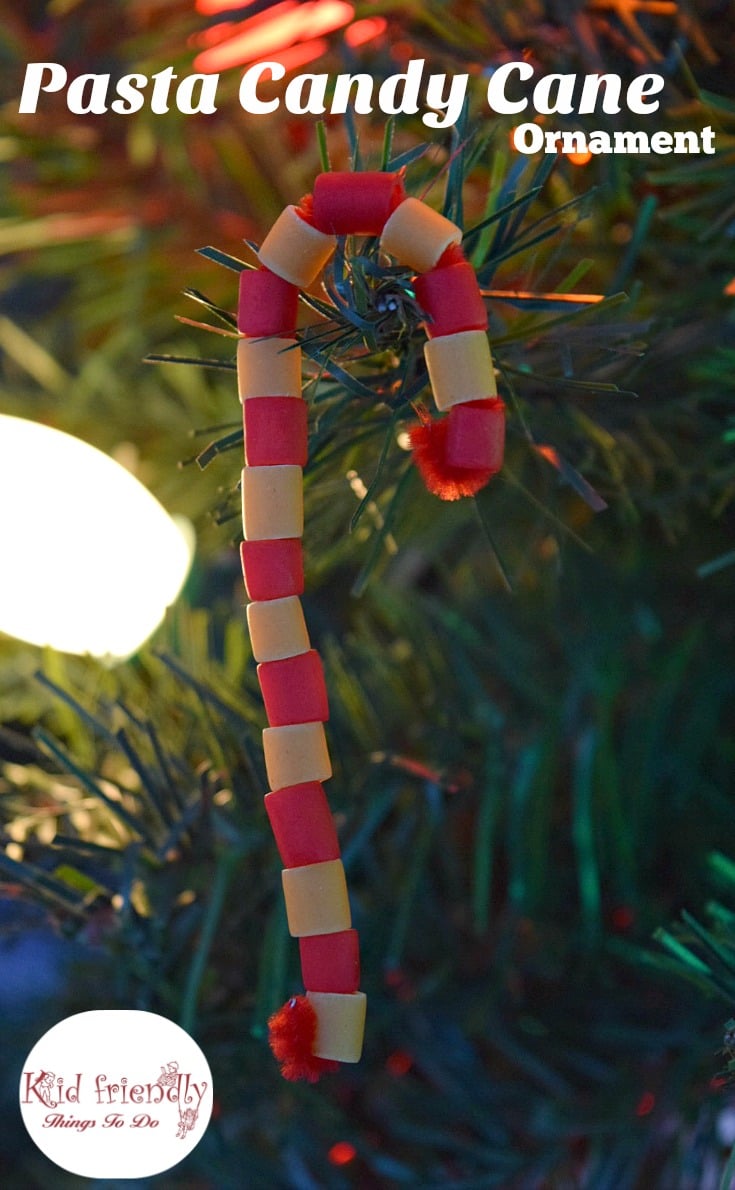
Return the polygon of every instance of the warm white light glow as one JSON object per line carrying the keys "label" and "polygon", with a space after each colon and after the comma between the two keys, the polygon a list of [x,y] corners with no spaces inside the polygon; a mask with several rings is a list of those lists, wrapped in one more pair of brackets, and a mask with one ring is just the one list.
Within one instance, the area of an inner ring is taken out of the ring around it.
{"label": "warm white light glow", "polygon": [[75,437],[30,421],[0,414],[0,631],[37,645],[49,645],[61,651],[118,660],[133,654],[160,624],[166,609],[180,593],[193,555],[193,534],[188,523],[179,526],[135,477],[107,455]]}

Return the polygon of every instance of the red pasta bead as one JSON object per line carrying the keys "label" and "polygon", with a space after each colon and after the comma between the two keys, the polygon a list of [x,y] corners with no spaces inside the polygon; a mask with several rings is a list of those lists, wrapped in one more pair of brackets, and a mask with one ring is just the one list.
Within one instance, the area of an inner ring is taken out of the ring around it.
{"label": "red pasta bead", "polygon": [[250,466],[294,465],[302,467],[306,464],[308,453],[307,404],[301,397],[266,396],[249,398],[243,402],[244,445],[246,462]]}
{"label": "red pasta bead", "polygon": [[298,315],[298,288],[265,267],[257,269],[244,269],[240,274],[238,312],[238,330],[248,337],[280,336],[287,337],[293,334],[296,327]]}
{"label": "red pasta bead", "polygon": [[301,538],[243,541],[240,546],[244,581],[250,601],[266,601],[302,594],[304,590],[303,552]]}
{"label": "red pasta bead", "polygon": [[313,225],[324,233],[338,235],[379,235],[390,214],[405,198],[402,175],[375,171],[355,172],[328,172],[320,174],[315,181],[311,214]]}
{"label": "red pasta bead", "polygon": [[279,660],[262,662],[256,667],[269,725],[277,727],[310,722],[325,722],[329,717],[328,699],[322,663],[316,650],[312,650]]}
{"label": "red pasta bead", "polygon": [[299,938],[302,978],[306,990],[339,993],[352,993],[358,990],[360,979],[360,963],[358,934],[356,930],[351,929],[328,934],[316,935]]}
{"label": "red pasta bead", "polygon": [[486,468],[493,474],[501,469],[503,462],[505,430],[505,406],[499,398],[461,403],[450,409],[447,420],[446,461],[451,467],[476,468]]}
{"label": "red pasta bead", "polygon": [[436,264],[435,268],[445,268],[456,264],[465,262],[466,258],[463,250],[461,244],[453,243],[446,248],[440,257]]}
{"label": "red pasta bead", "polygon": [[339,859],[340,851],[334,823],[323,787],[320,782],[308,782],[283,788],[265,795],[265,806],[282,863],[287,868],[304,866]]}
{"label": "red pasta bead", "polygon": [[432,318],[424,323],[428,339],[463,331],[486,329],[488,324],[487,315],[474,270],[465,260],[442,267],[437,267],[417,276],[414,281],[414,287],[420,307]]}

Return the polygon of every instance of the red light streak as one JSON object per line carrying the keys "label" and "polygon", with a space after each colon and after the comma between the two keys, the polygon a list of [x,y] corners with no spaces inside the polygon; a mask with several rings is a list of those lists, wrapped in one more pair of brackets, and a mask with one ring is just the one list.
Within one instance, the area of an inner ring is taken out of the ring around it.
{"label": "red light streak", "polygon": [[249,6],[255,0],[196,0],[195,8],[199,12],[206,15],[213,15],[233,9],[241,9]]}
{"label": "red light streak", "polygon": [[265,13],[230,27],[233,35],[219,45],[204,50],[195,61],[195,69],[207,73],[215,73],[250,62],[273,57],[305,38],[314,43],[317,38],[349,24],[355,14],[353,6],[340,0],[309,0],[305,3],[296,3],[292,0],[286,0]]}
{"label": "red light streak", "polygon": [[381,36],[387,28],[386,18],[378,17],[355,20],[345,31],[344,37],[345,43],[354,48],[364,44]]}
{"label": "red light streak", "polygon": [[295,44],[282,52],[271,56],[269,60],[280,62],[288,73],[324,55],[330,46],[325,37]]}

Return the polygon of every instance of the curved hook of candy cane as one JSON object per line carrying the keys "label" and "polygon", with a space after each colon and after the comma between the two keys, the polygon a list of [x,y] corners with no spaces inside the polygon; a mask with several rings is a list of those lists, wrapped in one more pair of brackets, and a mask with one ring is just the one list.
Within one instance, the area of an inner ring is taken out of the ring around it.
{"label": "curved hook of candy cane", "polygon": [[340,1062],[358,1062],[362,1049],[367,998],[359,989],[359,954],[337,837],[323,786],[332,773],[324,729],[329,711],[321,659],[311,646],[300,600],[304,587],[302,470],[307,460],[307,419],[301,388],[301,354],[296,337],[298,292],[312,284],[330,258],[339,235],[377,235],[383,250],[414,271],[417,297],[427,315],[425,357],[435,404],[447,416],[435,422],[425,413],[410,434],[414,458],[430,491],[450,501],[478,491],[502,465],[505,408],[498,398],[487,333],[487,317],[475,274],[461,251],[461,229],[419,200],[405,196],[402,173],[327,173],[317,176],[313,194],[283,211],[258,250],[260,268],[241,273],[238,314],[238,389],[243,408],[245,466],[242,472],[243,536],[241,556],[248,599],[248,627],[269,726],[262,732],[268,787],[265,804],[283,866],[282,878],[289,932],[298,938],[305,995],[291,998],[269,1021],[271,1046],[286,1078],[314,1080]]}

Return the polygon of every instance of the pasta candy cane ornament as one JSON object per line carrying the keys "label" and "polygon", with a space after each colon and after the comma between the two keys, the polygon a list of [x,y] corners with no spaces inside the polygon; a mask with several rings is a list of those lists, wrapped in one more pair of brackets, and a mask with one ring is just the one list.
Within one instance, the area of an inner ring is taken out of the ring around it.
{"label": "pasta candy cane ornament", "polygon": [[429,491],[448,501],[477,492],[503,464],[504,406],[498,398],[486,332],[487,318],[474,271],[460,250],[461,229],[417,199],[405,196],[401,174],[328,172],[317,177],[313,194],[284,210],[259,248],[259,268],[241,273],[238,314],[238,389],[243,408],[245,463],[242,473],[243,537],[241,557],[248,599],[248,625],[268,722],[262,739],[269,788],[265,804],[283,866],[282,878],[289,932],[298,938],[305,995],[291,998],[269,1021],[271,1046],[286,1078],[315,1080],[341,1062],[358,1062],[362,1048],[367,998],[359,989],[359,954],[338,842],[323,785],[332,774],[324,727],[329,712],[322,663],[311,645],[299,598],[304,590],[302,469],[307,459],[306,405],[301,391],[301,355],[296,334],[298,290],[312,284],[333,253],[337,235],[380,235],[381,249],[417,273],[414,284],[418,302],[427,317],[425,355],[435,405],[446,416],[434,422],[426,413],[410,434],[414,457]]}

